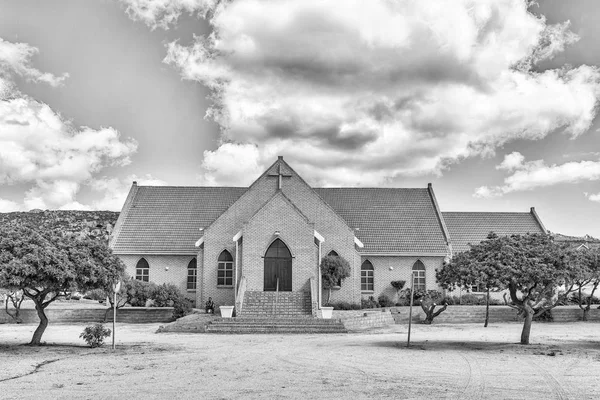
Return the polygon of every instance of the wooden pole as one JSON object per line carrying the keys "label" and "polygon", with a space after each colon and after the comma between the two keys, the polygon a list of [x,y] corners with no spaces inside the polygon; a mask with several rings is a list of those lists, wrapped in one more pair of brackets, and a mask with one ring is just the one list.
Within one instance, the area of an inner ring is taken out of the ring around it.
{"label": "wooden pole", "polygon": [[410,299],[409,318],[408,336],[407,343],[407,349],[410,345],[411,332],[412,320],[412,310],[413,306],[414,286],[414,273],[411,271],[412,280],[411,285]]}
{"label": "wooden pole", "polygon": [[112,349],[115,350],[115,333],[116,315],[116,311],[117,305],[116,300],[117,302],[116,289],[113,294],[114,295],[113,300],[113,322],[112,341]]}

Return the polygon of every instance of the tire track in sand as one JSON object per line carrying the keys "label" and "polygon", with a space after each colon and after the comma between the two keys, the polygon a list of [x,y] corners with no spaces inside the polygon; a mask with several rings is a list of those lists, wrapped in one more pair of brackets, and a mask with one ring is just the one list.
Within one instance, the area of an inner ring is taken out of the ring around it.
{"label": "tire track in sand", "polygon": [[535,368],[538,373],[541,374],[544,379],[550,386],[556,398],[562,400],[568,399],[569,397],[563,386],[553,374],[541,366],[533,360],[527,360],[528,363]]}
{"label": "tire track in sand", "polygon": [[485,388],[485,381],[478,361],[472,356],[459,353],[460,357],[464,360],[468,368],[468,377],[467,382],[462,392],[458,398],[463,399],[483,399]]}

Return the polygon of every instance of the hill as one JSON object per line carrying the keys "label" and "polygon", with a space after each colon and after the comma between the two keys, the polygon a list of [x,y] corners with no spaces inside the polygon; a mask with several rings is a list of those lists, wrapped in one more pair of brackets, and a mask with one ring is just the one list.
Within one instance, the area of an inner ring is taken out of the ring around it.
{"label": "hill", "polygon": [[0,213],[0,224],[13,223],[19,223],[40,231],[52,231],[57,230],[63,234],[84,237],[88,237],[92,239],[108,241],[109,236],[119,216],[119,212],[103,211],[84,211],[34,210],[27,212],[22,212]]}

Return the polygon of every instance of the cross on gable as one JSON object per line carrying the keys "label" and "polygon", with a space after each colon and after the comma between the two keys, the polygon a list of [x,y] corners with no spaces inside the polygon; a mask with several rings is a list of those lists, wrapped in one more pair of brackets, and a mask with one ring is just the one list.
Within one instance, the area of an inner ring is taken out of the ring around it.
{"label": "cross on gable", "polygon": [[277,172],[272,172],[268,174],[268,176],[275,177],[277,177],[278,181],[278,189],[281,190],[282,186],[282,179],[285,178],[291,178],[292,174],[285,173],[283,172],[281,163],[278,164]]}

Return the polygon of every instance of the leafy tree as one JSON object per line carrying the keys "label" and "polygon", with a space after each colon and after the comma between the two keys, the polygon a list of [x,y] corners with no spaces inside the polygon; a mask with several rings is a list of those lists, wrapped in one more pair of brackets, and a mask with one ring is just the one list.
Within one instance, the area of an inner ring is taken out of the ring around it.
{"label": "leafy tree", "polygon": [[[423,324],[430,324],[433,322],[434,318],[438,316],[447,309],[448,304],[443,295],[439,291],[433,290],[428,290],[419,300],[420,305],[426,316],[426,318],[423,322]],[[437,311],[435,311],[436,307],[441,305],[441,308]]]}
{"label": "leafy tree", "polygon": [[328,298],[327,303],[329,303],[331,299],[331,294],[332,288],[337,286],[342,280],[350,276],[351,273],[350,266],[347,260],[340,256],[329,256],[329,255],[322,258],[320,266],[321,270],[323,288],[328,289]]}
{"label": "leafy tree", "polygon": [[[439,282],[444,286],[469,283],[484,282],[488,288],[507,289],[510,295],[510,303],[505,294],[505,300],[508,305],[518,310],[524,321],[521,339],[521,344],[528,344],[533,318],[556,306],[558,287],[571,279],[571,272],[567,264],[567,256],[563,248],[554,242],[551,236],[540,234],[529,234],[498,237],[494,235],[478,245],[472,246],[470,250],[458,255],[438,273]],[[467,276],[462,281],[459,277],[462,272]]]}
{"label": "leafy tree", "polygon": [[391,286],[396,290],[398,301],[400,301],[400,293],[401,291],[404,287],[406,283],[406,281],[404,280],[395,280],[390,282]]}
{"label": "leafy tree", "polygon": [[122,263],[104,243],[85,238],[79,239],[69,236],[61,236],[54,232],[43,234],[27,227],[12,223],[0,226],[0,287],[11,290],[22,290],[25,296],[33,300],[40,322],[32,337],[30,345],[39,345],[43,334],[48,324],[48,319],[44,310],[58,298],[73,290],[84,291],[104,287],[109,283],[117,281],[123,273],[124,267]]}
{"label": "leafy tree", "polygon": [[490,291],[497,290],[503,286],[503,282],[499,279],[501,275],[501,270],[494,255],[501,251],[501,242],[493,239],[499,239],[495,233],[491,232],[487,235],[487,240],[481,242],[480,244],[472,245],[469,251],[455,254],[450,262],[444,264],[441,270],[436,270],[436,279],[443,288],[453,290],[458,287],[463,288],[468,288],[477,286],[486,288],[486,313],[484,327],[488,327],[489,315]]}
{"label": "leafy tree", "polygon": [[[19,290],[14,291],[12,290],[4,290],[0,289],[0,295],[6,295],[5,306],[5,312],[18,324],[22,323],[22,319],[20,317],[20,311],[21,305],[24,300],[24,296],[23,291]],[[9,300],[12,305],[14,309],[14,312],[9,311]]]}
{"label": "leafy tree", "polygon": [[[578,291],[574,297],[578,305],[583,313],[582,320],[587,321],[592,304],[595,292],[600,284],[600,248],[595,249],[572,249],[568,250],[568,264],[571,274],[571,280],[567,286],[567,292],[574,290]],[[589,296],[585,294],[584,289],[591,286],[591,292]]]}

